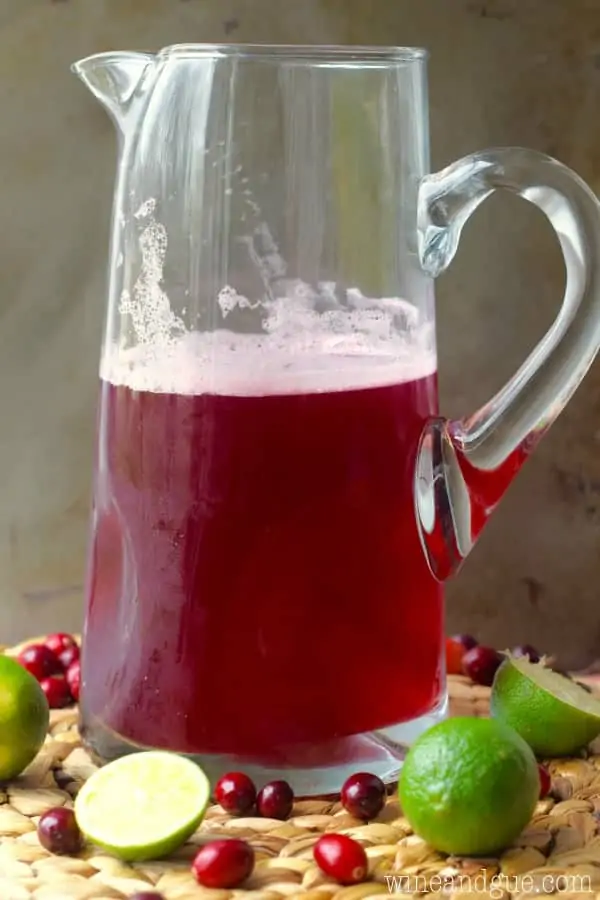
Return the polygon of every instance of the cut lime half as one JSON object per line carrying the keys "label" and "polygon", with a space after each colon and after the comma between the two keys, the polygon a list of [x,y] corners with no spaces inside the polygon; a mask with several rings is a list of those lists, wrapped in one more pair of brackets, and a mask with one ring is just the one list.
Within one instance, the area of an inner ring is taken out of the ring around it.
{"label": "cut lime half", "polygon": [[87,839],[123,860],[136,861],[161,858],[173,852],[196,830],[202,820],[210,798],[210,787],[208,779],[200,767],[187,758],[164,751],[143,751],[117,759],[95,772],[83,786],[76,797],[74,808],[79,827]]}
{"label": "cut lime half", "polygon": [[552,670],[541,663],[532,663],[526,658],[509,658],[502,663],[496,674],[492,688],[490,703],[490,715],[515,729],[539,757],[564,756],[572,755],[581,750],[600,734],[600,702],[573,680]]}

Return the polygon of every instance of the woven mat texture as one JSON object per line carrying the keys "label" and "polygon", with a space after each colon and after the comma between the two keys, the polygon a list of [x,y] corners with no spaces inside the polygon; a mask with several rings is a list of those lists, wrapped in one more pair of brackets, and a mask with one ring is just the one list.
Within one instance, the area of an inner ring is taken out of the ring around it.
{"label": "woven mat texture", "polygon": [[[70,806],[81,784],[96,770],[81,742],[77,728],[77,709],[53,710],[48,738],[34,762],[19,779],[0,790],[0,900],[119,900],[140,891],[157,891],[167,900],[280,900],[291,897],[306,900],[363,900],[384,894],[405,898],[430,894],[463,900],[508,900],[513,897],[525,900],[553,891],[566,898],[600,897],[600,754],[583,758],[548,761],[552,776],[552,796],[540,801],[528,829],[500,857],[484,860],[447,857],[436,852],[412,832],[392,792],[382,813],[368,825],[348,815],[337,801],[321,799],[299,800],[287,822],[256,817],[230,818],[217,806],[211,806],[199,831],[170,858],[137,864],[126,864],[89,845],[77,858],[53,856],[39,845],[36,827],[40,815],[53,806]],[[212,839],[229,835],[245,838],[255,849],[256,867],[248,882],[239,890],[209,890],[196,884],[189,865],[199,846]],[[365,845],[370,867],[367,882],[344,888],[322,874],[313,861],[313,847],[321,834],[334,831],[348,834]],[[487,716],[489,689],[473,685],[464,677],[450,677],[451,712],[455,715]],[[596,678],[587,679],[596,693]]]}

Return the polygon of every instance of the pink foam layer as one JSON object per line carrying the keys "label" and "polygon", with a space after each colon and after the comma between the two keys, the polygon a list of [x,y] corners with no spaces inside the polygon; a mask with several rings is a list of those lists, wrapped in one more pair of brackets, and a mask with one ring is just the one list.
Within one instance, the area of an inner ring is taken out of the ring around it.
{"label": "pink foam layer", "polygon": [[381,343],[363,340],[358,336],[311,336],[304,341],[282,343],[269,336],[217,332],[190,332],[173,344],[150,348],[143,346],[127,349],[107,348],[101,367],[101,378],[116,385],[123,385],[137,391],[198,395],[207,393],[236,396],[261,396],[281,394],[327,392],[367,388],[403,383],[429,376],[437,370],[435,353],[418,344],[412,345],[401,339]]}

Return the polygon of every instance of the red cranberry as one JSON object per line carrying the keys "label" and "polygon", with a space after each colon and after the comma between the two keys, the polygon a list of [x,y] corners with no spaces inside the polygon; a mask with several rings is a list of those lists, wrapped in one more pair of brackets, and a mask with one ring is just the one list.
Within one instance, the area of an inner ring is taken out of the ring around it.
{"label": "red cranberry", "polygon": [[474,682],[480,685],[491,686],[496,672],[503,661],[504,657],[494,649],[489,647],[480,645],[468,651],[463,658],[463,672]]}
{"label": "red cranberry", "polygon": [[37,829],[38,838],[42,846],[51,853],[63,855],[75,855],[82,849],[83,841],[73,810],[62,807],[57,807],[49,810],[40,817]]}
{"label": "red cranberry", "polygon": [[468,634],[458,634],[452,636],[452,639],[458,643],[461,644],[465,651],[470,650],[477,646],[478,644],[477,640],[472,636]]}
{"label": "red cranberry", "polygon": [[260,816],[267,818],[282,819],[286,819],[292,811],[294,799],[294,795],[291,787],[286,781],[280,780],[267,783],[258,794],[257,799],[257,810]]}
{"label": "red cranberry", "polygon": [[445,651],[446,671],[448,675],[463,675],[462,662],[465,652],[464,647],[458,642],[451,638],[446,638],[445,643]]}
{"label": "red cranberry", "polygon": [[157,892],[151,891],[140,891],[142,892],[137,892],[129,896],[128,900],[165,900],[164,895]]}
{"label": "red cranberry", "polygon": [[543,765],[538,765],[538,768],[540,780],[540,792],[539,796],[541,800],[550,793],[551,787],[551,777],[549,772]]}
{"label": "red cranberry", "polygon": [[65,672],[75,661],[79,660],[80,654],[79,648],[75,643],[73,645],[66,647],[62,652],[58,654],[58,658]]}
{"label": "red cranberry", "polygon": [[512,654],[515,657],[528,657],[530,662],[535,663],[540,662],[540,657],[536,649],[530,645],[525,644],[517,646],[513,649]]}
{"label": "red cranberry", "polygon": [[81,668],[80,661],[78,658],[69,667],[66,673],[66,681],[73,699],[78,702],[80,694]]}
{"label": "red cranberry", "polygon": [[73,699],[66,679],[62,676],[55,675],[42,679],[40,684],[48,702],[50,709],[55,709],[62,708],[69,705]]}
{"label": "red cranberry", "polygon": [[39,681],[47,677],[61,672],[62,668],[60,662],[54,653],[46,646],[42,644],[31,644],[23,649],[18,657],[18,661]]}
{"label": "red cranberry", "polygon": [[357,818],[369,820],[376,817],[382,809],[385,803],[385,786],[379,777],[373,774],[362,772],[351,775],[345,782],[341,791],[341,801],[346,811]]}
{"label": "red cranberry", "polygon": [[254,783],[246,774],[239,772],[230,772],[220,778],[215,787],[215,799],[225,811],[233,815],[243,816],[249,813],[253,808],[256,801],[256,789]]}
{"label": "red cranberry", "polygon": [[318,866],[324,873],[343,885],[357,884],[365,879],[368,868],[367,856],[363,847],[356,841],[346,835],[338,833],[330,833],[322,836],[314,846],[313,855]]}
{"label": "red cranberry", "polygon": [[254,866],[255,857],[253,848],[243,840],[237,839],[223,839],[211,841],[199,850],[192,864],[192,871],[199,884],[209,888],[230,889],[237,887],[248,878],[252,871]]}
{"label": "red cranberry", "polygon": [[77,646],[77,643],[72,635],[64,633],[55,633],[50,635],[45,639],[44,644],[58,657],[66,649],[73,646]]}

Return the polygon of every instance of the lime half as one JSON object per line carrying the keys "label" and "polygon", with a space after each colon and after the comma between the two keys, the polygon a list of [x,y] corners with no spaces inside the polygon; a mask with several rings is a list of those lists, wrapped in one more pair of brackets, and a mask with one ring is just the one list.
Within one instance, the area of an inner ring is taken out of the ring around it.
{"label": "lime half", "polygon": [[210,787],[208,779],[200,767],[187,758],[164,751],[143,751],[117,759],[95,772],[79,791],[74,806],[76,819],[83,834],[92,842],[123,860],[136,861],[160,858],[169,854],[182,844],[197,828],[202,820],[210,799]]}
{"label": "lime half", "polygon": [[550,669],[542,663],[532,663],[526,658],[507,658],[497,671],[492,688],[490,704],[491,716],[515,729],[531,747],[537,756],[544,757],[572,755],[584,747],[600,734],[600,702],[573,680]]}

